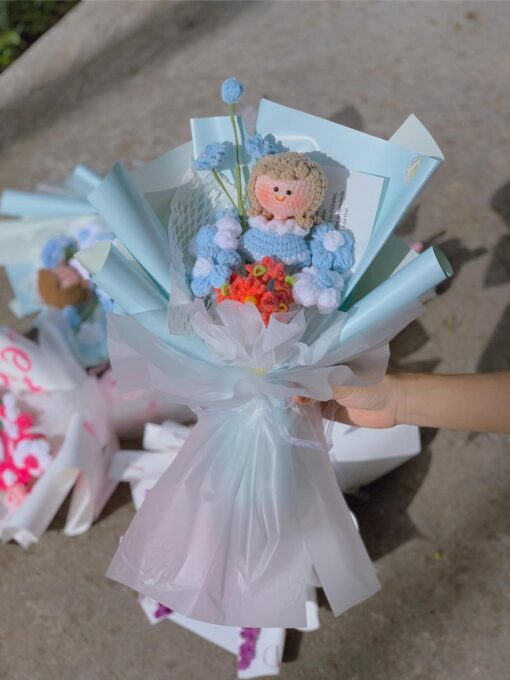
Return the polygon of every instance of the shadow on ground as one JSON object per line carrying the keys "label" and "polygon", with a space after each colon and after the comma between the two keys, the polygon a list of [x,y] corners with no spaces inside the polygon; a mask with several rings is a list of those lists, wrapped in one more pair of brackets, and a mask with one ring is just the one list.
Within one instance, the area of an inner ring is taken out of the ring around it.
{"label": "shadow on ground", "polygon": [[431,463],[431,454],[428,448],[436,434],[437,430],[425,430],[423,434],[423,452],[409,462],[364,488],[355,496],[349,495],[347,499],[349,506],[357,518],[360,528],[360,532],[370,557],[375,561],[383,557],[408,541],[420,535],[408,515],[407,510],[425,480]]}
{"label": "shadow on ground", "polygon": [[[501,371],[510,370],[510,303],[504,310],[491,337],[478,361],[477,370],[483,372]],[[484,285],[487,288],[506,284],[510,282],[510,234],[506,234],[500,238],[493,250],[491,259],[485,276]],[[490,205],[494,212],[502,218],[506,226],[510,229],[510,179],[496,191],[491,200]]]}

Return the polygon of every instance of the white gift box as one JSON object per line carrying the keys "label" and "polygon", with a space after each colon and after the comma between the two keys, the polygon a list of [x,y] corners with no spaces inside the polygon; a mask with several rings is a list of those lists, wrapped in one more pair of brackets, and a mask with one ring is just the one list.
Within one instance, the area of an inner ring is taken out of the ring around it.
{"label": "white gift box", "polygon": [[330,451],[330,456],[342,492],[351,492],[371,483],[420,453],[421,448],[419,428],[407,424],[385,429],[377,429],[359,428],[339,423],[335,423],[332,430],[332,447]]}

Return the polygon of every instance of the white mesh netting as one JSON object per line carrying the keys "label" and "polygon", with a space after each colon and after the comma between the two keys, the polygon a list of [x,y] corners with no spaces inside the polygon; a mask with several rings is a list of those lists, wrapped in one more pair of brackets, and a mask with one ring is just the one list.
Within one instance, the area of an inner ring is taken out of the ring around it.
{"label": "white mesh netting", "polygon": [[[189,314],[193,298],[189,285],[189,279],[195,258],[189,253],[188,247],[200,227],[215,222],[215,212],[229,206],[228,200],[211,173],[200,175],[194,173],[190,180],[176,190],[171,200],[168,228],[171,258],[170,300],[169,311],[169,326],[171,334],[190,335]],[[234,188],[223,179],[227,188],[231,193]]]}

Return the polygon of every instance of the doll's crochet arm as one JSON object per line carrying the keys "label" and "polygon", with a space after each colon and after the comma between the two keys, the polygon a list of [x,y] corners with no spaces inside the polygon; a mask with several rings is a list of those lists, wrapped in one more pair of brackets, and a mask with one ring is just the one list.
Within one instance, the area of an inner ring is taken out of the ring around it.
{"label": "doll's crochet arm", "polygon": [[486,374],[446,375],[408,374],[392,376],[398,396],[397,421],[403,424],[412,424],[420,426],[439,427],[485,432],[495,432],[510,433],[510,372]]}

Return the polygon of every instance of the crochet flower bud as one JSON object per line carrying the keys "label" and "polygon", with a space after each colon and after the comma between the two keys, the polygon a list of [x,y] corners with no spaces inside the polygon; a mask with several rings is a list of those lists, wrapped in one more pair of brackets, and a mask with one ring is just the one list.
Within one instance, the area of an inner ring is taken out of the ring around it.
{"label": "crochet flower bud", "polygon": [[232,232],[225,230],[217,232],[214,238],[214,242],[219,248],[224,249],[229,249],[233,250],[237,249],[238,245],[238,240]]}
{"label": "crochet flower bud", "polygon": [[224,102],[229,105],[232,105],[237,103],[241,97],[244,91],[244,87],[241,82],[234,77],[230,77],[223,82],[221,88],[221,96]]}
{"label": "crochet flower bud", "polygon": [[212,259],[207,257],[199,257],[196,261],[193,268],[192,273],[194,277],[204,277],[210,275],[214,267],[214,263]]}
{"label": "crochet flower bud", "polygon": [[340,303],[340,293],[337,289],[333,288],[328,288],[321,291],[318,296],[317,304],[317,308],[320,313],[324,314],[328,314],[332,312],[339,307]]}
{"label": "crochet flower bud", "polygon": [[220,231],[227,231],[231,232],[238,237],[242,233],[242,228],[238,220],[233,217],[229,215],[225,215],[217,220],[215,226]]}

